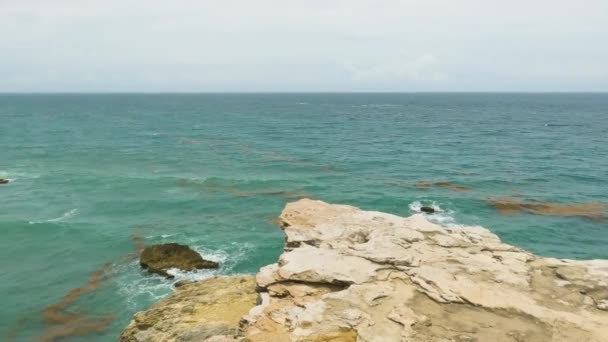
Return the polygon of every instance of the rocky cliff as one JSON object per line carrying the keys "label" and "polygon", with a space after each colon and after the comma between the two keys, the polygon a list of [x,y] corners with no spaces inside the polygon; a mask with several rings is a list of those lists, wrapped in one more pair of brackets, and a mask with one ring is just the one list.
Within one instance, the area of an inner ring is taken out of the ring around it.
{"label": "rocky cliff", "polygon": [[521,249],[502,243],[496,235],[481,227],[441,227],[430,222],[421,214],[405,218],[379,212],[363,211],[354,207],[304,199],[287,205],[279,219],[286,236],[284,251],[277,263],[263,267],[255,277],[220,277],[179,287],[174,294],[145,312],[137,314],[121,336],[122,341],[452,341],[608,341],[608,260],[573,261],[539,257]]}

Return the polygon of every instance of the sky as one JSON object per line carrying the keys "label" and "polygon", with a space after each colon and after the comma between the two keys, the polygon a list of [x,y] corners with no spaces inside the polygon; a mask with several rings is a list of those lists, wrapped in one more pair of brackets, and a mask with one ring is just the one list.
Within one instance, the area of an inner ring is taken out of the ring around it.
{"label": "sky", "polygon": [[0,92],[335,92],[368,91],[374,92],[479,91],[608,91],[608,0],[602,0],[332,0],[217,0],[0,0]]}

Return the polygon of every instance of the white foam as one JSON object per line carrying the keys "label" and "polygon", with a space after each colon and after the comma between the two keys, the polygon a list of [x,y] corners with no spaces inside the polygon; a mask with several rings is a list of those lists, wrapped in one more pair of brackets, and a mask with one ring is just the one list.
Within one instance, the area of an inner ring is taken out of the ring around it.
{"label": "white foam", "polygon": [[4,170],[0,170],[0,178],[6,179],[10,182],[13,182],[21,178],[38,178],[41,176],[38,174],[31,174],[19,172],[11,172]]}
{"label": "white foam", "polygon": [[187,272],[175,268],[167,269],[167,273],[174,276],[173,284],[178,281],[184,280],[193,281],[203,280],[211,277],[215,275],[217,271],[213,269],[205,269]]}
{"label": "white foam", "polygon": [[[208,249],[202,245],[200,238],[191,238],[183,241],[205,259],[220,263],[220,269],[206,269],[187,272],[176,269],[171,269],[167,272],[175,277],[171,280],[159,275],[151,274],[141,270],[138,258],[126,264],[115,264],[114,271],[117,275],[116,282],[120,296],[124,298],[130,310],[138,311],[143,309],[142,304],[156,302],[171,293],[176,282],[184,280],[189,281],[197,281],[204,280],[219,274],[232,274],[232,268],[247,256],[253,245],[246,243],[231,243],[238,248],[231,247],[226,250],[222,249]],[[154,240],[165,239],[181,235],[178,233],[147,236],[144,238]]]}
{"label": "white foam", "polygon": [[[171,293],[176,282],[184,280],[189,281],[198,281],[210,278],[220,273],[227,274],[226,267],[229,256],[227,252],[221,250],[211,251],[193,247],[203,258],[217,262],[221,265],[219,269],[208,269],[186,272],[176,269],[169,269],[167,272],[173,276],[173,279],[167,279],[162,276],[154,274],[149,274],[141,270],[138,259],[122,266],[117,265],[116,272],[120,275],[116,280],[119,285],[119,294],[126,300],[128,307],[132,310],[142,310],[141,303],[151,303],[156,302]],[[141,273],[141,277],[136,275]]]}
{"label": "white foam", "polygon": [[31,221],[29,221],[29,224],[50,223],[48,222],[61,222],[72,217],[77,214],[78,210],[79,209],[75,208],[64,213],[62,216],[45,220]]}
{"label": "white foam", "polygon": [[128,264],[115,264],[113,269],[117,276],[114,280],[118,286],[118,293],[126,302],[130,310],[134,311],[143,310],[142,303],[153,303],[163,298],[171,292],[173,283],[167,281],[165,278],[158,275],[150,274],[143,276],[137,276],[141,269],[139,265],[139,260],[136,259]]}
{"label": "white foam", "polygon": [[155,131],[146,131],[142,133],[141,134],[141,135],[148,136],[160,136],[162,133]]}
{"label": "white foam", "polygon": [[226,250],[220,249],[212,251],[198,245],[194,240],[191,245],[193,249],[206,259],[217,262],[221,265],[220,270],[223,274],[231,273],[232,269],[242,260],[248,256],[253,246],[251,243],[242,243],[232,242],[230,245],[237,246],[237,250],[230,249],[230,254]]}
{"label": "white foam", "polygon": [[[450,210],[445,210],[438,205],[435,201],[424,201],[427,203],[423,203],[420,201],[415,201],[409,204],[409,209],[414,212],[424,214],[429,221],[443,226],[450,226],[457,225],[453,216],[454,211]],[[421,211],[422,206],[427,206],[432,208],[436,211],[432,214],[428,214]]]}

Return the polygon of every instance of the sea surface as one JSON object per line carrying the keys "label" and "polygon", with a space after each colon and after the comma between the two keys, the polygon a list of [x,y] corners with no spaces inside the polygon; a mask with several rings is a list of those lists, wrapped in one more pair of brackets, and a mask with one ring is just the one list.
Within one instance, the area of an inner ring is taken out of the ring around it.
{"label": "sea surface", "polygon": [[[417,211],[421,205],[433,205],[441,212],[431,218],[442,224],[480,225],[491,229],[505,241],[541,255],[573,259],[608,258],[608,223],[576,217],[541,216],[528,213],[504,217],[486,201],[500,197],[561,203],[608,202],[608,94],[157,94],[141,95],[0,95],[0,177],[11,181],[0,186],[0,295],[0,340],[31,341],[55,328],[69,332],[72,324],[46,325],[41,314],[44,308],[58,302],[73,289],[85,286],[91,273],[105,267],[103,281],[65,308],[66,312],[82,314],[96,322],[112,314],[112,324],[103,331],[80,337],[68,337],[66,341],[114,341],[136,311],[143,310],[172,291],[172,282],[185,278],[200,279],[216,274],[255,273],[261,266],[274,262],[282,250],[283,234],[272,222],[287,202],[304,196],[407,216]],[[222,262],[220,270],[178,275],[173,281],[141,272],[136,260],[133,235],[148,243],[176,242],[189,244],[207,258]],[[416,188],[417,182],[448,181],[471,189],[465,192],[440,187]]]}

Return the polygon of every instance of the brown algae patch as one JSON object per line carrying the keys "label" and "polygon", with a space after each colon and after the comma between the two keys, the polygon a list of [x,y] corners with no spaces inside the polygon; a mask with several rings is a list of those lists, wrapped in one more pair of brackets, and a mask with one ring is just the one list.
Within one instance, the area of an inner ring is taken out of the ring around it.
{"label": "brown algae patch", "polygon": [[105,274],[110,265],[105,265],[90,275],[87,284],[84,286],[73,289],[58,302],[51,305],[45,308],[42,313],[42,317],[47,326],[42,336],[41,335],[39,341],[54,341],[60,338],[75,336],[82,336],[103,331],[108,327],[113,318],[110,314],[99,318],[94,318],[82,313],[71,312],[67,311],[68,307],[72,305],[77,299],[86,294],[97,290],[101,285]]}
{"label": "brown algae patch", "polygon": [[[103,282],[112,264],[106,264],[90,274],[86,286],[75,288],[70,291],[59,301],[46,307],[42,312],[42,317],[47,326],[46,327],[43,334],[39,337],[39,341],[51,342],[61,338],[77,336],[85,336],[94,333],[105,331],[113,320],[113,315],[107,315],[100,317],[95,317],[82,313],[75,312],[69,308],[75,301],[84,295],[91,293],[99,289]],[[121,258],[122,263],[138,257],[145,247],[144,240],[137,230],[131,236],[136,252],[128,254]],[[10,342],[14,340],[15,336],[11,336]]]}
{"label": "brown algae patch", "polygon": [[566,204],[564,203],[540,202],[526,202],[507,198],[503,199],[488,200],[487,202],[494,206],[501,215],[517,215],[525,212],[538,215],[570,217],[583,217],[600,222],[605,221],[608,208],[608,203],[599,202],[579,203]]}
{"label": "brown algae patch", "polygon": [[231,192],[234,196],[241,197],[264,196],[275,196],[284,198],[285,200],[289,200],[306,198],[310,198],[309,194],[302,192],[278,191],[240,191],[235,188],[231,188]]}
{"label": "brown algae patch", "polygon": [[303,191],[266,190],[248,191],[241,190],[235,183],[229,184],[219,184],[209,183],[206,181],[201,183],[186,179],[178,179],[178,186],[183,187],[189,187],[197,189],[197,191],[211,193],[228,193],[236,197],[274,196],[283,198],[286,200],[296,200],[304,198],[311,198],[310,194]]}
{"label": "brown algae patch", "polygon": [[425,182],[419,182],[414,186],[418,189],[428,189],[432,187],[441,187],[454,191],[463,192],[467,192],[471,190],[470,188],[460,185],[445,181],[435,182],[423,181]]}

